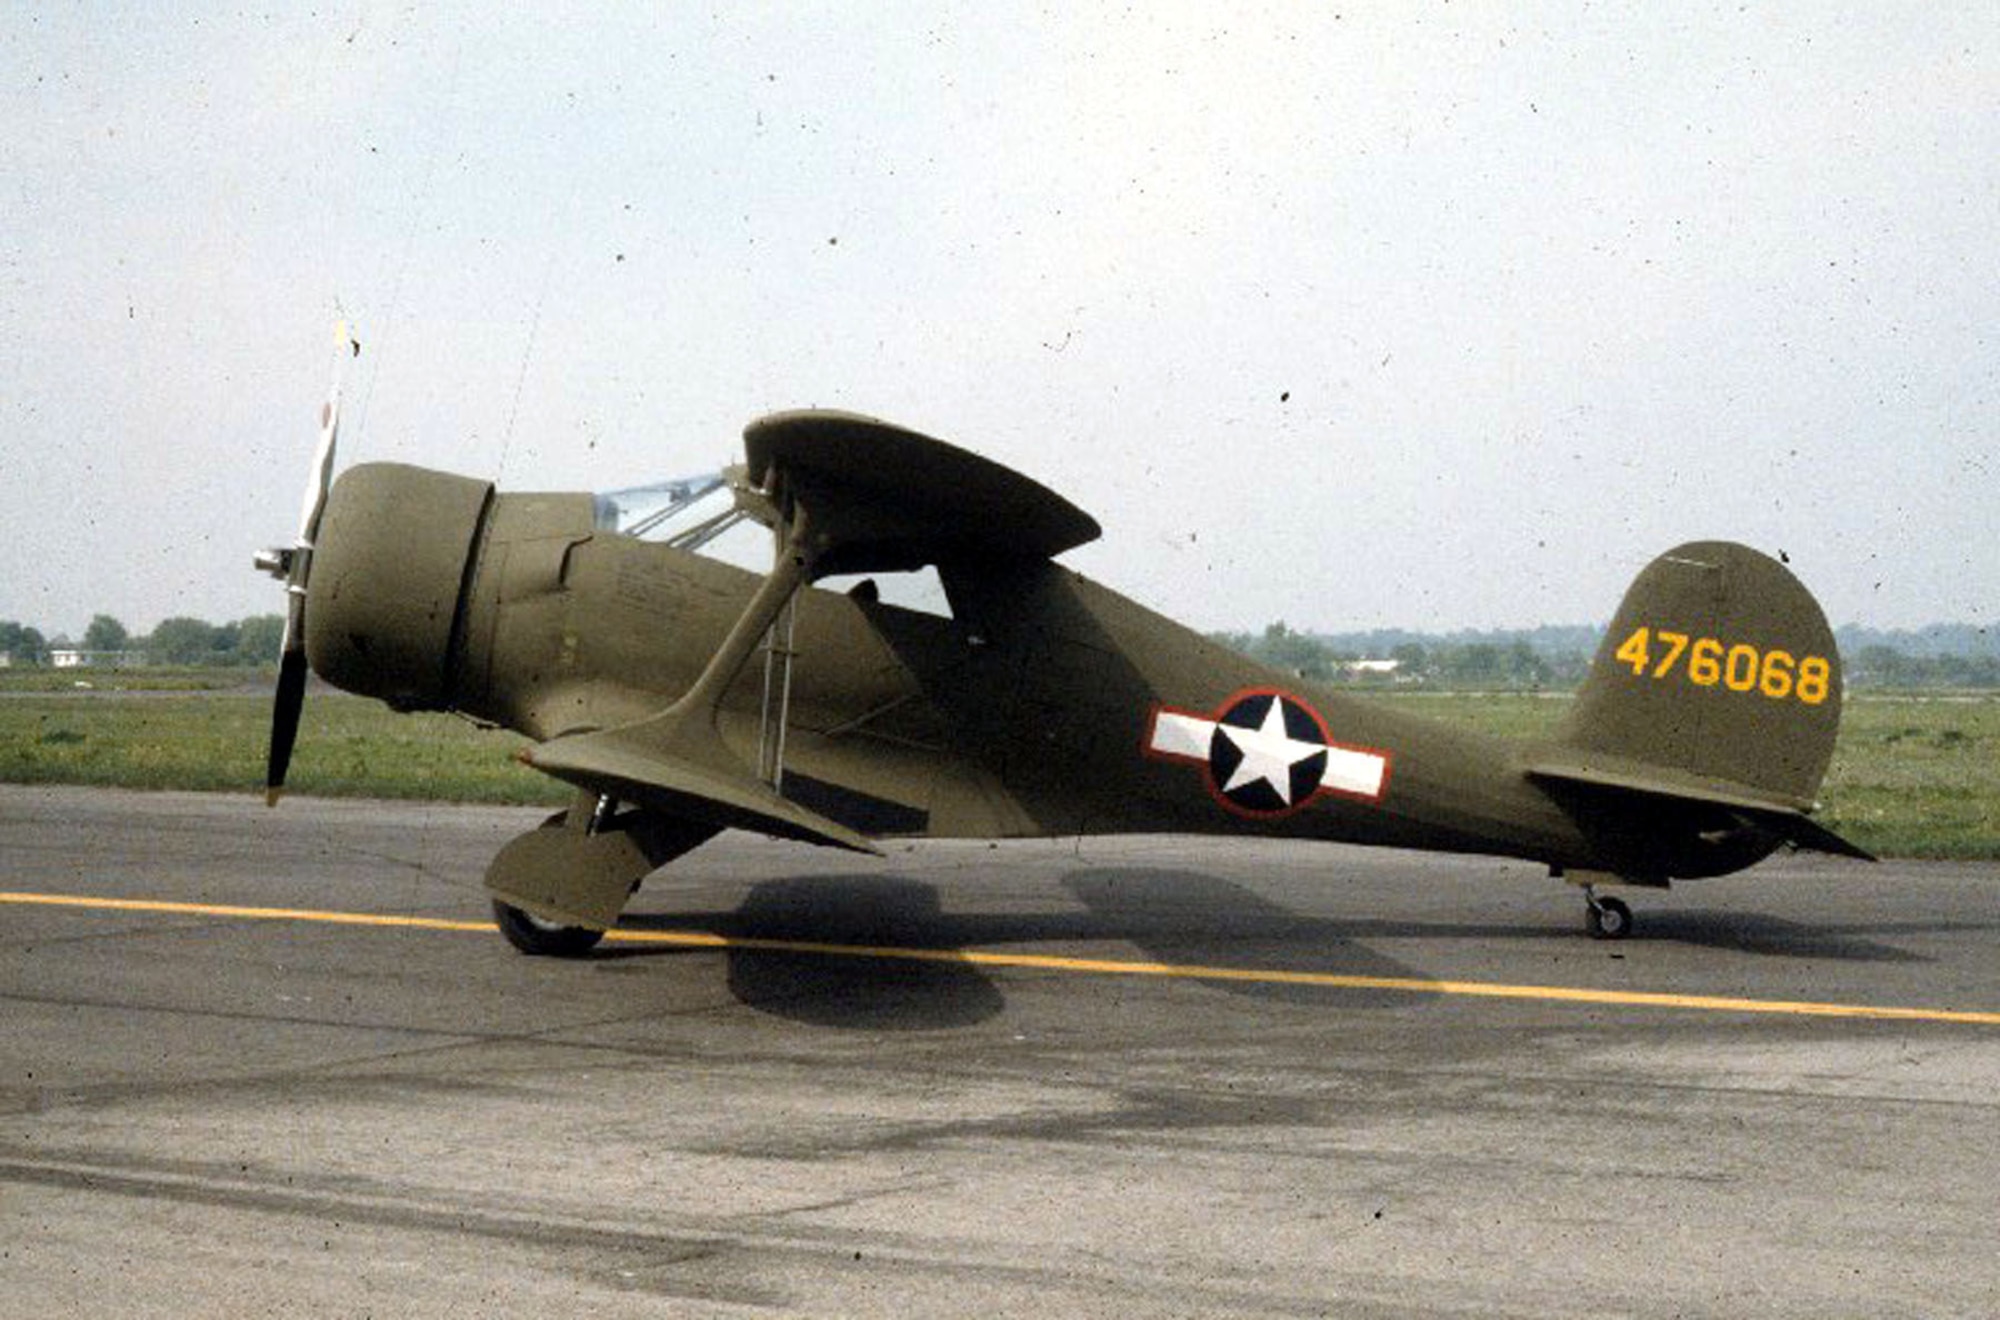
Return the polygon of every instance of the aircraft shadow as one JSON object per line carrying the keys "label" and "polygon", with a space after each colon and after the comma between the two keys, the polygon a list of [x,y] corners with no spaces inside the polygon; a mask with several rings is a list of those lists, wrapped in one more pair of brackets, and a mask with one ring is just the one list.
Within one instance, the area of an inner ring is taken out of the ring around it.
{"label": "aircraft shadow", "polygon": [[[700,928],[732,939],[937,952],[941,959],[842,957],[804,950],[733,948],[727,952],[728,984],[738,1001],[764,1012],[815,1025],[868,1030],[935,1030],[973,1025],[996,1016],[1004,1006],[1003,990],[985,968],[947,956],[957,950],[1116,943],[1138,950],[1138,961],[1392,979],[1424,979],[1426,974],[1379,951],[1369,941],[1404,938],[1585,942],[1580,931],[1522,924],[1306,916],[1271,902],[1249,888],[1199,872],[1159,868],[1095,868],[1070,872],[1061,882],[1080,907],[1051,912],[956,913],[945,910],[937,886],[919,879],[864,874],[779,878],[757,884],[733,912],[627,915],[623,924],[632,929]],[[1927,957],[1876,938],[1896,931],[1817,927],[1761,914],[1678,908],[1664,904],[1644,910],[1635,946],[1670,943],[1770,957],[1841,962],[1923,962]],[[1346,1010],[1421,1006],[1425,1000],[1392,990],[1216,980],[1205,984],[1229,994],[1268,1001],[1330,1006]],[[669,950],[602,950],[604,958],[651,957]],[[1896,927],[1914,933],[1953,926],[1943,922]]]}
{"label": "aircraft shadow", "polygon": [[[973,1025],[997,1015],[1005,1004],[998,986],[976,965],[961,961],[832,956],[807,950],[730,947],[726,952],[728,986],[746,1007],[809,1024],[860,1030],[932,1030]],[[859,874],[775,879],[756,884],[734,911],[709,913],[625,914],[620,927],[635,930],[697,929],[735,940],[948,952],[967,945],[962,925],[944,913],[935,886],[903,878]],[[686,951],[679,949],[601,948],[599,958],[645,958]]]}
{"label": "aircraft shadow", "polygon": [[[872,1030],[930,1030],[973,1025],[996,1016],[1005,1005],[1000,987],[979,967],[967,962],[832,956],[783,950],[730,949],[727,984],[739,1002],[764,1012],[813,1025]],[[838,876],[825,879],[781,879],[756,884],[739,908],[712,926],[717,934],[740,938],[947,952],[970,944],[961,924],[944,912],[935,886],[910,879],[873,876]]]}
{"label": "aircraft shadow", "polygon": [[[1405,933],[1404,924],[1305,916],[1273,903],[1246,887],[1197,872],[1161,869],[1104,868],[1072,872],[1062,882],[1108,937],[1130,942],[1155,961],[1178,965],[1225,965],[1233,968],[1296,971],[1325,975],[1396,979],[1426,979],[1427,974],[1371,948],[1363,939]],[[1349,1008],[1411,1005],[1410,995],[1398,991],[1220,981],[1210,983],[1235,995],[1284,1002],[1340,1005]],[[1486,937],[1508,932],[1481,926],[1466,933]]]}
{"label": "aircraft shadow", "polygon": [[[1759,956],[1837,962],[1901,963],[1933,961],[1928,957],[1867,936],[1854,929],[1816,927],[1759,913],[1722,912],[1664,906],[1642,911],[1634,940],[1668,942]],[[1896,929],[1909,933],[1957,928],[1951,922],[1926,927],[1902,926]]]}
{"label": "aircraft shadow", "polygon": [[[936,886],[916,879],[858,874],[775,879],[757,884],[734,912],[626,915],[623,924],[632,930],[698,927],[730,939],[938,952],[1045,945],[1121,943],[1139,950],[1138,961],[1409,979],[1423,974],[1366,946],[1361,937],[1385,933],[1382,923],[1332,921],[1291,912],[1236,884],[1191,871],[1107,869],[1074,872],[1062,882],[1082,907],[1045,913],[955,913],[945,910]],[[762,1011],[816,1025],[875,1030],[929,1030],[972,1025],[995,1016],[1005,1006],[1001,988],[987,971],[973,962],[833,956],[804,950],[732,948],[727,951],[728,985],[739,1002]],[[1275,1001],[1331,1005],[1349,1009],[1411,1005],[1410,996],[1392,991],[1218,981],[1207,983],[1230,994]],[[660,950],[619,949],[599,956],[621,958],[657,956]],[[1481,927],[1481,937],[1506,933]]]}

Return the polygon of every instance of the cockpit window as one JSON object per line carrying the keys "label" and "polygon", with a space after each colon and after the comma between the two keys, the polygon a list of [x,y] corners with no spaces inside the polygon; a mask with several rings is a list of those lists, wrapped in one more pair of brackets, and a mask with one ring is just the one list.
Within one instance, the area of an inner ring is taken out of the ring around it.
{"label": "cockpit window", "polygon": [[[714,472],[598,493],[593,497],[595,525],[599,529],[703,554],[754,572],[769,570],[771,535],[732,494],[728,472]],[[838,575],[815,582],[817,589],[846,593],[866,604],[880,603],[948,619],[953,617],[949,599],[936,569],[928,566],[914,571]]]}
{"label": "cockpit window", "polygon": [[691,552],[758,573],[768,571],[771,560],[771,533],[754,512],[763,505],[755,492],[741,487],[741,469],[728,469],[598,493],[593,496],[596,528],[655,544]]}
{"label": "cockpit window", "polygon": [[645,539],[674,541],[691,519],[685,517],[695,505],[727,485],[724,473],[714,472],[600,493],[594,496],[595,524],[598,528]]}

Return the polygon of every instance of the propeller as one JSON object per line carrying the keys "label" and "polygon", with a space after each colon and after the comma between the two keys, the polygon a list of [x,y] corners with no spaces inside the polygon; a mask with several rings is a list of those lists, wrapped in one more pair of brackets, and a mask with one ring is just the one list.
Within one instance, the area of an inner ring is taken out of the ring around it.
{"label": "propeller", "polygon": [[268,806],[275,806],[281,796],[300,723],[308,669],[304,630],[307,589],[313,550],[331,482],[336,453],[341,390],[346,363],[360,352],[360,342],[349,336],[344,325],[337,330],[340,343],[327,400],[322,408],[320,429],[311,474],[303,497],[297,535],[291,546],[267,550],[256,555],[255,566],[286,584],[287,606],[267,763],[266,798]]}

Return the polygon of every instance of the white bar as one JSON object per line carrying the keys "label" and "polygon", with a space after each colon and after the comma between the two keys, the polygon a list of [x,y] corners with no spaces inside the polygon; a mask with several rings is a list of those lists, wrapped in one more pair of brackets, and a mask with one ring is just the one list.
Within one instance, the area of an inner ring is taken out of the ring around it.
{"label": "white bar", "polygon": [[1164,755],[1206,760],[1216,725],[1214,721],[1162,709],[1156,713],[1149,745],[1151,751]]}
{"label": "white bar", "polygon": [[1322,775],[1321,786],[1328,790],[1374,798],[1380,796],[1388,764],[1387,758],[1378,754],[1329,746],[1327,763]]}

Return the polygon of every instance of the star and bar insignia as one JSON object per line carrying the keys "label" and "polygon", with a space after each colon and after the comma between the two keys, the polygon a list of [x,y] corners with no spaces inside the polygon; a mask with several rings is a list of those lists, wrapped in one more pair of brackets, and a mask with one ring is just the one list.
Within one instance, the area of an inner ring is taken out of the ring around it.
{"label": "star and bar insignia", "polygon": [[1143,747],[1150,757],[1201,765],[1210,791],[1227,810],[1252,818],[1271,819],[1293,814],[1324,793],[1373,802],[1380,801],[1387,787],[1391,756],[1382,751],[1334,743],[1319,712],[1299,696],[1273,689],[1253,689],[1231,696],[1212,716],[1154,706]]}

